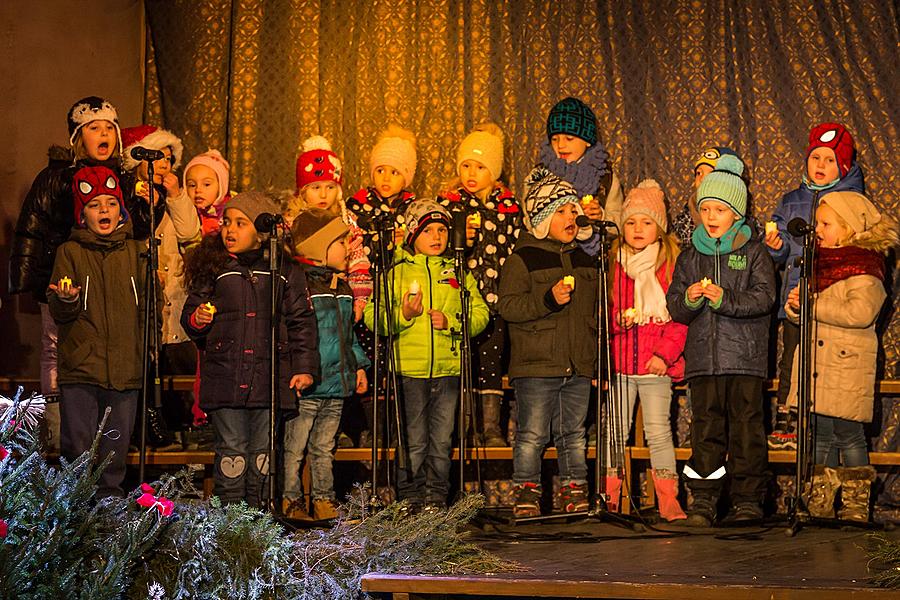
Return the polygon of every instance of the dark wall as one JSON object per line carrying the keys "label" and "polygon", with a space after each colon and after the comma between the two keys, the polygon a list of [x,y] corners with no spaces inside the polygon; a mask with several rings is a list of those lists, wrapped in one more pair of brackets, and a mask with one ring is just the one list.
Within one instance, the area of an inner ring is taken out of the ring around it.
{"label": "dark wall", "polygon": [[116,105],[122,126],[140,123],[142,109],[143,3],[139,0],[37,0],[33,2],[0,2],[0,137],[0,318],[0,376],[18,376],[37,377],[40,345],[40,316],[38,306],[30,297],[8,295],[8,259],[12,233],[22,202],[34,177],[46,164],[47,147],[52,143],[67,144],[66,114],[73,101],[88,95],[101,95]]}

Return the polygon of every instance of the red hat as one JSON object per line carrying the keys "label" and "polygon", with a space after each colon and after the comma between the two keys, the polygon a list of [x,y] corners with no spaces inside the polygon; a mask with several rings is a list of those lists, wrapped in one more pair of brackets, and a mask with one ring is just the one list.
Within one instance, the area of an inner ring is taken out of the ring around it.
{"label": "red hat", "polygon": [[173,157],[172,166],[173,170],[179,167],[181,163],[183,148],[181,140],[171,132],[151,125],[141,125],[127,128],[121,130],[123,149],[123,168],[127,171],[131,171],[137,168],[140,162],[133,159],[130,153],[133,148],[139,146],[155,150],[161,150],[166,147],[170,148]]}
{"label": "red hat", "polygon": [[88,166],[80,168],[75,174],[72,182],[74,212],[75,220],[78,226],[84,226],[83,212],[86,205],[97,196],[109,195],[118,199],[120,206],[120,224],[128,219],[128,214],[124,206],[122,194],[117,176],[112,170],[104,166]]}
{"label": "red hat", "polygon": [[323,136],[312,136],[303,142],[301,149],[302,151],[296,162],[296,188],[298,193],[303,187],[312,183],[323,181],[333,181],[340,186],[342,181],[342,165],[336,154],[332,150],[328,141]]}
{"label": "red hat", "polygon": [[855,152],[854,142],[851,135],[843,125],[835,123],[822,123],[811,130],[809,136],[809,144],[806,151],[807,160],[813,150],[820,147],[825,147],[833,150],[839,169],[840,178],[845,176],[851,168]]}

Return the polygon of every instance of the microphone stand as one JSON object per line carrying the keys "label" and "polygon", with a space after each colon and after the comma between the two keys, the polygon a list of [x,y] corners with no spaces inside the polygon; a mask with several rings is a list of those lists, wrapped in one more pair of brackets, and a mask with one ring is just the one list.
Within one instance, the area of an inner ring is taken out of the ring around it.
{"label": "microphone stand", "polygon": [[275,514],[276,452],[276,416],[278,392],[278,364],[277,345],[281,312],[278,310],[279,300],[279,294],[278,239],[279,219],[273,219],[270,225],[269,238],[270,309],[270,335],[269,354],[270,370],[269,374],[270,400],[268,458],[268,484],[266,488],[266,504],[270,514]]}

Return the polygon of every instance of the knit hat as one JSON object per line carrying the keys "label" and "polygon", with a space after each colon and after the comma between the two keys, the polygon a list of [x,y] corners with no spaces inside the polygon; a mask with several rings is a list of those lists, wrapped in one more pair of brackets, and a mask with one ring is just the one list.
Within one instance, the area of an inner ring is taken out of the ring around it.
{"label": "knit hat", "polygon": [[206,152],[195,156],[187,165],[184,170],[183,177],[183,187],[187,189],[187,176],[192,167],[199,165],[204,165],[211,169],[216,175],[219,187],[218,196],[212,205],[218,205],[229,192],[229,175],[230,165],[222,156],[218,150],[211,149]]}
{"label": "knit hat", "polygon": [[625,223],[632,215],[641,214],[649,216],[663,232],[667,231],[667,221],[663,191],[659,184],[653,179],[645,179],[629,192],[624,203],[621,222]]}
{"label": "knit hat", "polygon": [[294,219],[291,230],[292,240],[296,253],[314,264],[321,266],[325,265],[328,249],[333,243],[347,234],[349,229],[340,218],[322,209],[313,208],[300,213]]}
{"label": "knit hat", "polygon": [[700,165],[706,165],[714,169],[716,168],[717,162],[720,157],[726,155],[734,156],[739,158],[735,151],[727,147],[714,147],[716,146],[705,149],[695,163],[693,167],[695,171]]}
{"label": "knit hat", "polygon": [[413,202],[408,206],[404,214],[404,223],[406,224],[407,230],[405,242],[410,248],[414,247],[415,240],[428,225],[435,222],[441,223],[449,228],[451,220],[449,212],[442,206],[433,200],[427,199],[421,199]]}
{"label": "knit hat", "polygon": [[[254,191],[247,191],[235,195],[229,202],[227,206],[228,209],[237,209],[244,213],[253,224],[257,218],[262,213],[269,213],[273,215],[280,215],[278,203],[271,197],[265,193]],[[258,232],[262,236],[268,232]]]}
{"label": "knit hat", "polygon": [[301,146],[301,153],[296,160],[296,188],[297,192],[307,185],[317,182],[335,182],[340,186],[342,182],[342,164],[332,149],[327,139],[322,136],[317,135],[306,139]]}
{"label": "knit hat", "polygon": [[410,187],[415,176],[417,158],[415,137],[412,132],[392,124],[381,134],[371,153],[370,160],[370,175],[373,180],[375,169],[380,166],[389,166],[396,169],[403,175],[405,182],[404,187]]}
{"label": "knit hat", "polygon": [[[578,215],[583,214],[576,190],[567,182],[562,180],[546,168],[538,165],[529,175],[525,182],[525,194],[523,202],[525,212],[523,216],[526,229],[536,238],[543,239],[547,237],[551,220],[553,215],[562,204],[569,203],[575,204]],[[590,236],[590,228],[582,228],[578,234],[578,239],[585,239]]]}
{"label": "knit hat", "polygon": [[548,139],[557,134],[568,134],[579,138],[591,145],[597,144],[597,127],[595,114],[587,105],[580,100],[572,97],[567,97],[556,104],[549,113],[546,126]]}
{"label": "knit hat", "polygon": [[841,178],[847,174],[851,167],[855,152],[854,142],[851,135],[843,125],[835,123],[822,123],[811,130],[809,136],[809,144],[806,151],[807,160],[813,150],[820,147],[825,147],[833,150],[839,169],[839,173]]}
{"label": "knit hat", "polygon": [[94,121],[101,120],[106,120],[112,123],[116,128],[118,141],[118,152],[122,151],[122,137],[116,109],[111,103],[101,97],[91,96],[74,102],[67,115],[67,121],[70,145],[74,145],[76,136],[82,127]]}
{"label": "knit hat", "polygon": [[736,156],[724,155],[717,160],[716,168],[703,179],[697,191],[697,203],[698,209],[705,200],[715,200],[725,203],[740,217],[746,217],[747,201],[747,186],[741,177],[744,167],[743,163]]}
{"label": "knit hat", "polygon": [[116,174],[110,169],[104,166],[86,166],[81,168],[74,174],[72,183],[74,215],[76,224],[80,227],[85,227],[83,215],[84,208],[90,201],[99,196],[108,195],[115,197],[119,201],[120,209],[119,223],[125,222],[128,218],[128,214],[123,202],[122,192]]}
{"label": "knit hat", "polygon": [[874,205],[862,194],[850,191],[841,191],[825,194],[820,201],[832,208],[847,224],[853,231],[855,235],[870,229],[882,220],[882,216]]}
{"label": "knit hat", "polygon": [[123,168],[127,171],[131,171],[137,168],[141,161],[137,161],[131,157],[130,152],[133,148],[139,146],[155,150],[162,150],[168,146],[172,153],[172,170],[177,169],[181,164],[183,149],[182,141],[176,136],[172,132],[149,125],[141,125],[133,127],[126,128],[121,131],[123,146]]}
{"label": "knit hat", "polygon": [[473,160],[485,166],[491,174],[493,180],[496,181],[501,176],[503,165],[503,135],[498,126],[492,123],[486,123],[476,127],[474,131],[464,138],[458,149],[456,166],[458,173],[461,164],[467,160]]}

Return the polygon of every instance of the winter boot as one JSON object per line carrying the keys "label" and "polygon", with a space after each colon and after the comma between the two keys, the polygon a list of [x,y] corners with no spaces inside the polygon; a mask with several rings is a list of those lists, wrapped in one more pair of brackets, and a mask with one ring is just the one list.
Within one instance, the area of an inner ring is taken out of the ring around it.
{"label": "winter boot", "polygon": [[558,493],[560,510],[566,513],[583,512],[588,510],[589,506],[587,485],[571,482],[561,486]]}
{"label": "winter boot", "polygon": [[815,465],[811,485],[811,490],[807,487],[808,498],[806,502],[807,509],[811,516],[821,518],[835,518],[835,497],[841,486],[841,480],[837,470],[823,465]]}
{"label": "winter boot", "polygon": [[313,507],[314,515],[317,520],[328,520],[337,518],[338,514],[337,508],[335,503],[333,500],[326,498],[313,498]]}
{"label": "winter boot", "polygon": [[695,527],[711,527],[716,517],[716,499],[712,496],[699,493],[695,493],[692,504],[688,507],[687,518],[684,523],[688,526]]}
{"label": "winter boot", "polygon": [[676,474],[669,470],[661,469],[652,471],[652,475],[657,499],[657,505],[661,517],[668,521],[682,520],[687,518],[678,501],[678,478]]}
{"label": "winter boot", "polygon": [[771,450],[797,450],[797,427],[798,415],[796,409],[783,406],[778,406],[776,413],[776,418],[772,433],[767,437],[768,447]]}
{"label": "winter boot", "polygon": [[605,478],[606,507],[609,512],[619,512],[622,482],[622,479],[618,475],[608,474]]}
{"label": "winter boot", "polygon": [[542,494],[542,489],[540,484],[526,482],[517,487],[516,497],[514,509],[514,517],[518,518],[533,517],[541,515],[540,502]]}
{"label": "winter boot", "polygon": [[301,498],[290,499],[292,498],[282,498],[282,513],[286,518],[291,519],[305,521],[311,521],[312,519],[306,508],[304,500]]}
{"label": "winter boot", "polygon": [[507,444],[500,430],[500,419],[502,395],[496,394],[481,394],[481,404],[483,421],[482,422],[483,433],[482,438],[484,446],[489,447],[505,447]]}
{"label": "winter boot", "polygon": [[[146,411],[147,419],[147,444],[154,450],[158,452],[182,451],[182,445],[177,442],[170,432],[164,419],[160,408],[152,407],[148,406]],[[139,442],[139,430],[136,428]]]}
{"label": "winter boot", "polygon": [[840,478],[840,483],[842,487],[842,504],[838,512],[838,518],[845,520],[868,522],[870,518],[870,501],[872,484],[876,477],[876,470],[870,465],[855,467],[846,467],[837,469],[837,473]]}

